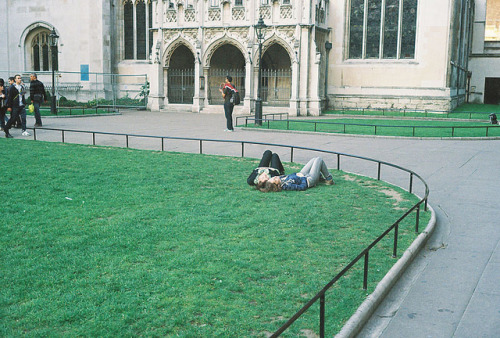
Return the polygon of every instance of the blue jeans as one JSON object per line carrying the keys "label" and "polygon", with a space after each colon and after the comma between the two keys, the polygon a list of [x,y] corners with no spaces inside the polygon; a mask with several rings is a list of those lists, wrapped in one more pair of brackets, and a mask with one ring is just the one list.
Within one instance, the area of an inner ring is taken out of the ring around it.
{"label": "blue jeans", "polygon": [[34,109],[35,123],[41,125],[42,125],[42,123],[40,111],[40,107],[41,103],[37,101],[33,100]]}
{"label": "blue jeans", "polygon": [[301,169],[300,173],[304,175],[307,179],[308,183],[308,187],[314,187],[319,181],[321,174],[325,180],[331,178],[331,174],[330,174],[326,165],[322,158],[317,157],[312,159]]}
{"label": "blue jeans", "polygon": [[25,131],[26,129],[26,113],[25,106],[21,106],[17,107],[12,107],[11,118],[7,123],[4,129],[7,135],[8,131],[15,122],[20,115],[21,119],[22,125],[22,130]]}
{"label": "blue jeans", "polygon": [[234,106],[233,104],[229,102],[225,102],[224,104],[224,108],[227,125],[227,129],[230,130],[234,130],[233,125],[232,117]]}

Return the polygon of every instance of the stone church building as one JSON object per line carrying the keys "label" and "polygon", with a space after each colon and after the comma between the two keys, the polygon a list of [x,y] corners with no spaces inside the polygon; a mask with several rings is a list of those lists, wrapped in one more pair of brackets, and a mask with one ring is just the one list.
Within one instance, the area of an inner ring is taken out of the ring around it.
{"label": "stone church building", "polygon": [[[104,95],[111,90],[129,95],[140,89],[124,75],[145,74],[150,86],[148,105],[151,109],[163,111],[222,112],[219,88],[226,75],[231,75],[242,96],[242,104],[235,109],[237,113],[253,114],[257,94],[259,66],[262,70],[260,81],[264,112],[288,112],[291,116],[319,115],[324,109],[347,107],[449,110],[464,102],[500,103],[500,5],[494,0],[183,0],[4,0],[0,6],[0,31],[4,33],[0,39],[0,77],[36,72],[45,76],[52,71],[52,55],[48,40],[49,34],[54,30],[59,37],[54,63],[62,88],[75,91],[74,95],[82,97],[93,91]],[[255,26],[261,16],[266,26],[262,41],[262,58],[260,58]],[[96,74],[94,83],[85,82],[84,73]],[[109,85],[118,81],[118,87]]]}

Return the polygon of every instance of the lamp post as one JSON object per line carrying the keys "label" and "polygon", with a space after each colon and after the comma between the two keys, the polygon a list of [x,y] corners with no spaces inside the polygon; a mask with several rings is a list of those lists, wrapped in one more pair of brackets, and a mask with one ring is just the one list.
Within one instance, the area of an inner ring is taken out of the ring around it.
{"label": "lamp post", "polygon": [[57,56],[56,52],[57,52],[56,48],[58,43],[58,39],[59,37],[56,32],[54,27],[49,35],[49,44],[51,48],[52,62],[52,82],[51,109],[51,114],[57,114],[56,102],[55,89],[55,76],[56,60]]}
{"label": "lamp post", "polygon": [[262,107],[261,90],[262,80],[261,82],[262,66],[262,41],[264,37],[267,26],[264,21],[261,15],[256,26],[255,24],[255,29],[259,45],[259,60],[258,77],[258,81],[257,96],[255,104],[255,125],[262,125]]}

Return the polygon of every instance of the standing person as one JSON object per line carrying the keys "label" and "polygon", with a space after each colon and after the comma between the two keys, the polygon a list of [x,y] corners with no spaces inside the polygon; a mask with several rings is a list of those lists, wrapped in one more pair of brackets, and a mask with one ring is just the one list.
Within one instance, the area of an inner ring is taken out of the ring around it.
{"label": "standing person", "polygon": [[270,150],[266,150],[263,155],[258,167],[254,169],[247,179],[247,183],[250,185],[257,185],[261,181],[265,181],[272,177],[277,176],[284,175],[285,171],[281,161],[278,154],[274,153],[273,154]]}
{"label": "standing person", "polygon": [[[15,83],[15,78],[13,77],[9,77],[8,80],[8,86],[5,87],[7,97],[8,97],[9,87]],[[22,117],[18,116],[17,120],[15,120],[13,124],[14,124],[14,128],[21,128],[22,125],[21,118]],[[11,111],[10,118],[12,118],[12,113]]]}
{"label": "standing person", "polygon": [[9,87],[9,91],[7,101],[7,110],[12,113],[11,118],[6,125],[4,129],[5,135],[8,138],[12,138],[12,135],[8,132],[12,125],[19,115],[21,116],[23,136],[27,136],[31,135],[26,131],[26,118],[25,101],[25,97],[26,89],[20,75],[16,73],[15,78],[15,83]]}
{"label": "standing person", "polygon": [[266,181],[262,181],[257,184],[256,188],[263,192],[269,192],[273,191],[278,192],[282,190],[293,190],[302,191],[316,186],[322,176],[325,181],[325,184],[329,185],[333,185],[334,183],[332,176],[329,172],[325,163],[322,158],[318,157],[312,159],[302,168],[300,172],[284,176],[276,176],[271,178]]}
{"label": "standing person", "polygon": [[224,108],[226,120],[227,127],[224,131],[234,132],[232,117],[234,105],[231,101],[232,96],[235,91],[235,89],[231,82],[232,82],[232,77],[228,75],[225,79],[225,83],[223,85],[219,90],[221,92],[224,99]]}
{"label": "standing person", "polygon": [[7,110],[6,104],[6,100],[7,96],[6,93],[4,80],[0,77],[0,118],[1,130],[3,131],[5,127],[5,122],[6,108]]}
{"label": "standing person", "polygon": [[32,73],[30,76],[30,99],[34,106],[35,123],[34,127],[42,127],[42,122],[40,112],[40,106],[42,102],[46,102],[47,100],[45,89],[43,83],[37,79],[36,73]]}

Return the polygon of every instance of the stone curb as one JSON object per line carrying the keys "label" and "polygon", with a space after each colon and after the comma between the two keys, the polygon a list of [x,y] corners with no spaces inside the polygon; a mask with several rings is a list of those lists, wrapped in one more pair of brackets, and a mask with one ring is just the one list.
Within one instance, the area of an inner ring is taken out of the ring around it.
{"label": "stone curb", "polygon": [[436,222],[436,217],[434,209],[429,204],[428,207],[431,212],[431,218],[426,228],[413,242],[408,249],[404,252],[402,256],[394,265],[377,285],[375,289],[366,299],[344,325],[339,333],[335,336],[336,338],[353,337],[359,332],[369,319],[377,307],[406,269],[428,240],[435,228]]}

